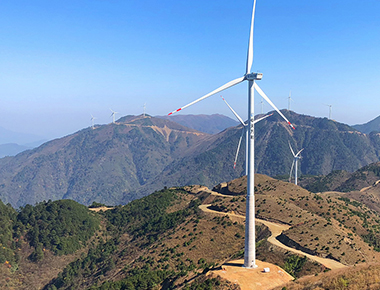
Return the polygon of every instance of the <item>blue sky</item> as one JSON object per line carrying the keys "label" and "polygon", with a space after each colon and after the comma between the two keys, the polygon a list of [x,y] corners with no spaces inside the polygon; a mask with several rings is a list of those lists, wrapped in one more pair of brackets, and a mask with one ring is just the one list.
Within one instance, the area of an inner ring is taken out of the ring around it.
{"label": "blue sky", "polygon": [[[91,124],[91,114],[95,116],[97,124],[111,123],[110,108],[120,113],[116,116],[142,113],[144,102],[149,115],[164,115],[198,98],[223,84],[244,74],[252,1],[175,1],[89,0],[71,1],[40,0],[26,1],[0,1],[0,126],[15,131],[32,133],[47,138],[53,138],[72,133]],[[287,95],[292,91],[292,109],[298,113],[321,117],[328,117],[328,107],[323,104],[332,104],[332,117],[337,121],[350,124],[364,123],[380,115],[380,0],[346,1],[300,1],[258,0],[255,25],[253,70],[265,74],[259,85],[279,108],[287,108]],[[233,117],[218,95],[214,96],[185,110],[182,114],[220,113]],[[243,83],[221,93],[242,117],[246,117],[247,84]],[[262,111],[258,95],[255,99],[257,113]],[[263,109],[268,112],[271,108],[266,104]]]}

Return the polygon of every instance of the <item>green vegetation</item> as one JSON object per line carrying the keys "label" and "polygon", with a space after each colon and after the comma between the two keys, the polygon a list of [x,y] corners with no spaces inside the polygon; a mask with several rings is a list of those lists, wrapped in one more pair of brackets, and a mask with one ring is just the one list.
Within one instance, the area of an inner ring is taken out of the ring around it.
{"label": "green vegetation", "polygon": [[13,239],[13,231],[12,226],[17,214],[15,210],[9,205],[5,205],[0,199],[0,265],[7,261],[12,263],[15,262],[16,258],[14,254],[14,251],[16,247],[16,243]]}
{"label": "green vegetation", "polygon": [[[113,237],[106,242],[101,241],[95,249],[90,249],[86,255],[68,265],[45,289],[78,289],[81,282],[96,274],[105,275],[115,267],[115,258],[126,255],[128,249],[120,252],[118,247],[124,234],[130,235],[135,242],[140,245],[139,251],[158,241],[162,234],[174,228],[185,221],[187,217],[198,213],[199,198],[190,201],[186,207],[173,212],[168,212],[169,207],[175,203],[181,201],[179,196],[188,194],[182,190],[163,189],[139,200],[134,201],[122,207],[120,206],[102,213],[108,222],[107,227],[108,233]],[[125,267],[124,272],[125,278],[116,282],[105,282],[99,286],[94,286],[90,289],[133,289],[140,290],[151,289],[167,280],[171,283],[188,272],[195,269],[195,265],[189,260],[186,264],[180,259],[182,255],[173,248],[161,253],[163,257],[159,264],[162,268],[157,266],[152,269],[149,265],[156,264],[152,259],[141,257],[135,260],[138,265],[143,262],[144,266],[140,267],[136,266],[129,270]],[[170,255],[176,258],[176,267],[171,267],[167,263]],[[192,237],[189,244],[196,238]],[[194,224],[200,221],[195,219]],[[202,263],[201,267],[205,267]]]}
{"label": "green vegetation", "polygon": [[203,281],[196,281],[190,285],[183,288],[185,290],[212,290],[216,287],[221,285],[221,281],[217,278],[210,278],[212,279],[207,279]]}
{"label": "green vegetation", "polygon": [[8,263],[12,265],[17,265],[19,258],[18,251],[20,250],[24,236],[34,250],[29,257],[32,261],[37,262],[43,260],[45,250],[50,250],[59,255],[72,253],[84,246],[85,242],[94,235],[99,226],[99,221],[86,207],[70,200],[41,202],[35,206],[27,205],[19,210],[19,214],[9,205],[4,205],[0,200],[0,263]]}
{"label": "green vegetation", "polygon": [[86,241],[94,234],[99,225],[98,219],[92,215],[86,207],[71,200],[54,201],[42,202],[33,207],[29,205],[22,207],[17,217],[17,222],[15,227],[16,231],[21,232],[27,231],[26,235],[31,245],[35,248],[35,252],[30,256],[34,260],[41,260],[43,256],[42,251],[42,247],[50,250],[59,255],[72,253],[81,248]]}
{"label": "green vegetation", "polygon": [[307,260],[307,256],[301,257],[297,255],[292,255],[287,258],[287,259],[284,266],[284,270],[288,273],[294,277],[296,277],[296,274],[301,271],[303,267]]}
{"label": "green vegetation", "polygon": [[140,236],[148,235],[151,240],[156,240],[158,235],[168,229],[173,227],[182,221],[193,212],[198,210],[199,200],[190,203],[189,207],[179,211],[171,213],[166,213],[167,208],[179,197],[176,193],[181,192],[181,190],[174,190],[166,189],[156,192],[139,200],[134,201],[123,207],[120,206],[108,211],[104,214],[114,229],[120,232],[127,232],[136,238]]}
{"label": "green vegetation", "polygon": [[114,282],[106,282],[102,285],[98,287],[93,285],[89,290],[110,290],[108,289],[117,290],[149,290],[153,289],[162,283],[166,279],[170,279],[175,274],[171,271],[161,270],[156,270],[152,271],[149,267],[145,267],[141,269],[134,269],[128,272],[127,277],[120,281]]}

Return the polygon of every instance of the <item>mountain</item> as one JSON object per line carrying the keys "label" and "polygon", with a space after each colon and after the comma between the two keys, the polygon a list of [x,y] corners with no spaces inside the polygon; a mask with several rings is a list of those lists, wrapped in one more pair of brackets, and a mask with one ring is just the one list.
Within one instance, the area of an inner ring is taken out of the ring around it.
{"label": "mountain", "polygon": [[[295,124],[297,129],[293,130],[276,114],[256,124],[255,129],[255,164],[257,172],[273,176],[289,173],[293,159],[289,146],[289,142],[297,149],[303,148],[300,170],[304,174],[327,174],[334,170],[344,170],[352,172],[365,165],[379,160],[380,144],[380,136],[373,134],[367,135],[360,132],[347,125],[324,118],[318,118],[297,114],[291,111],[283,110],[287,118]],[[225,130],[217,134],[208,137],[194,148],[192,154],[175,161],[170,166],[166,168],[161,176],[154,180],[154,184],[159,184],[163,186],[174,181],[176,185],[190,184],[194,183],[210,186],[224,180],[232,179],[244,174],[245,137],[243,140],[236,170],[233,170],[232,165],[242,127],[236,126]]]}
{"label": "mountain", "polygon": [[238,125],[238,122],[226,116],[220,114],[216,114],[208,115],[201,114],[197,115],[183,115],[161,116],[155,116],[159,118],[162,118],[176,122],[186,127],[210,134],[215,134],[220,132],[227,128]]}
{"label": "mountain", "polygon": [[[110,205],[124,204],[164,187],[200,184],[211,187],[225,180],[231,180],[245,174],[244,155],[245,144],[244,140],[235,170],[232,166],[242,126],[228,128],[214,135],[206,134],[165,119],[141,115],[121,117],[116,123],[84,129],[71,135],[48,142],[35,149],[23,152],[14,157],[7,157],[0,159],[0,199],[16,207],[28,204],[34,204],[43,200],[69,198],[86,205],[90,204],[94,201]],[[256,124],[255,130],[256,142],[255,159],[257,171],[272,176],[288,174],[293,159],[288,142],[296,149],[304,148],[301,161],[301,173],[314,175],[327,174],[335,170],[344,170],[352,172],[363,166],[379,160],[380,144],[380,136],[373,133],[366,135],[347,125],[323,118],[316,118],[298,114],[284,109],[283,113],[296,125],[296,130],[292,130],[279,116],[274,115]]]}
{"label": "mountain", "polygon": [[380,116],[379,116],[374,119],[364,124],[353,125],[352,127],[363,133],[368,134],[372,132],[380,132]]}
{"label": "mountain", "polygon": [[84,204],[89,204],[95,201],[111,204],[118,204],[122,202],[129,202],[137,197],[136,190],[153,178],[161,173],[163,169],[175,159],[185,155],[189,148],[209,135],[182,126],[176,123],[162,119],[147,117],[126,116],[120,119],[114,124],[98,126],[94,129],[88,128],[65,137],[48,142],[35,149],[23,152],[14,157],[8,157],[0,159],[0,199],[17,207],[28,203],[33,204],[43,200],[72,199]]}
{"label": "mountain", "polygon": [[292,160],[292,155],[289,148],[288,142],[290,142],[294,150],[304,148],[300,166],[302,174],[327,174],[334,170],[344,170],[352,172],[361,167],[379,160],[380,144],[380,136],[372,133],[368,135],[364,134],[349,126],[326,118],[316,118],[309,116],[301,115],[291,111],[283,110],[284,115],[295,124],[296,129],[292,130],[286,126],[285,122],[279,122],[280,118],[278,115],[268,118],[268,123],[261,123],[257,124],[256,134],[257,138],[256,145],[256,152],[259,172],[273,176],[280,174],[289,173]]}
{"label": "mountain", "polygon": [[[343,193],[330,193],[314,194],[300,187],[258,173],[255,177],[256,196],[256,243],[257,259],[270,267],[270,273],[263,273],[263,269],[251,270],[245,277],[236,261],[244,256],[244,228],[246,177],[220,184],[212,190],[198,185],[160,190],[126,205],[107,209],[93,208],[91,213],[85,206],[69,200],[43,202],[33,206],[28,205],[18,211],[0,202],[0,242],[0,287],[14,289],[89,289],[93,290],[120,289],[148,290],[171,289],[193,290],[197,289],[230,290],[243,289],[244,282],[256,270],[260,275],[254,283],[261,286],[269,282],[270,287],[258,289],[273,289],[277,284],[282,289],[350,289],[346,285],[363,285],[361,289],[378,289],[380,249],[379,237],[378,210],[372,209]],[[284,287],[274,277],[290,275],[297,279]],[[219,277],[221,273],[231,275],[230,281]],[[344,268],[327,267],[332,262]],[[274,228],[284,228],[283,232],[275,233]],[[324,277],[315,282],[318,276]]]}

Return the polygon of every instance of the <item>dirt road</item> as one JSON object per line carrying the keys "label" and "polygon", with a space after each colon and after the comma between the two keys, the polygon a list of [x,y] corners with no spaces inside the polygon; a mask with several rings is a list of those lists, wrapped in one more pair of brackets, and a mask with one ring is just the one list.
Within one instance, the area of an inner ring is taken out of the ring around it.
{"label": "dirt road", "polygon": [[[332,259],[324,258],[312,255],[306,253],[287,246],[283,244],[275,238],[278,236],[284,231],[290,228],[290,226],[271,222],[259,219],[256,218],[256,222],[261,223],[267,226],[272,234],[268,239],[268,242],[279,247],[287,250],[297,254],[306,256],[310,259],[319,263],[330,269],[336,269],[345,268],[346,266]],[[202,211],[222,215],[226,215],[243,219],[245,219],[245,216],[239,215],[232,213],[228,213],[215,211],[208,208],[210,204],[200,205],[199,207]]]}

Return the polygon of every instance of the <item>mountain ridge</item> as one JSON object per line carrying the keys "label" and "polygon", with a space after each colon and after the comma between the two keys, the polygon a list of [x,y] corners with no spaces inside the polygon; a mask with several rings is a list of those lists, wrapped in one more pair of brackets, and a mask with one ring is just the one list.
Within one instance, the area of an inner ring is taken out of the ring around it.
{"label": "mountain ridge", "polygon": [[[200,184],[211,187],[223,181],[237,178],[245,173],[244,157],[245,143],[244,138],[235,170],[233,166],[238,140],[241,134],[242,126],[230,127],[216,134],[212,135],[188,128],[169,120],[146,116],[130,116],[121,117],[114,123],[87,128],[67,136],[47,142],[35,149],[23,152],[14,157],[0,158],[0,199],[16,207],[51,199],[69,198],[88,205],[94,201],[110,205],[124,204],[164,187]],[[347,125],[323,118],[316,118],[285,110],[282,111],[295,125],[297,130],[292,130],[279,116],[274,115],[256,124],[255,129],[256,140],[255,159],[257,172],[273,176],[289,173],[293,159],[288,142],[296,149],[304,148],[299,174],[327,174],[336,169],[352,172],[363,166],[379,160],[380,138],[378,134],[364,134]]]}

